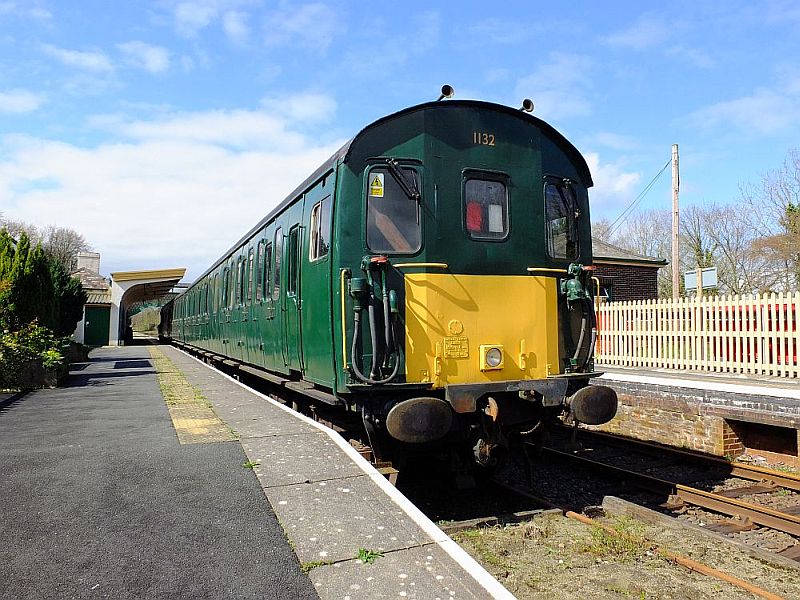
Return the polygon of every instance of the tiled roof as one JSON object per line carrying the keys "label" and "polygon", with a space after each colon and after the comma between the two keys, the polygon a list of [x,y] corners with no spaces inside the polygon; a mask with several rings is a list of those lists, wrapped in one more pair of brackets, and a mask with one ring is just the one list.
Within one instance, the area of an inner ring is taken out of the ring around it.
{"label": "tiled roof", "polygon": [[602,262],[606,261],[613,262],[629,262],[645,264],[661,267],[666,266],[668,260],[661,258],[657,258],[638,254],[608,243],[593,236],[592,241],[593,255],[595,262]]}
{"label": "tiled roof", "polygon": [[109,286],[109,281],[98,273],[90,271],[84,267],[72,273],[72,276],[78,278],[81,282],[82,287],[86,290],[108,290]]}
{"label": "tiled roof", "polygon": [[108,291],[103,292],[99,291],[87,291],[87,299],[86,304],[111,304],[111,297]]}

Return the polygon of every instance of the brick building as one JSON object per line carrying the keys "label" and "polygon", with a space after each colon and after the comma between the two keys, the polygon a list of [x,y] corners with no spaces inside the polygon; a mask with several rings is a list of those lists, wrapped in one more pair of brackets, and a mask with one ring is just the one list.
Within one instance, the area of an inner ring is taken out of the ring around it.
{"label": "brick building", "polygon": [[595,275],[600,280],[601,296],[612,301],[621,301],[655,299],[658,295],[657,280],[658,270],[668,264],[665,259],[643,256],[607,243],[597,238],[592,239],[594,262],[596,268]]}

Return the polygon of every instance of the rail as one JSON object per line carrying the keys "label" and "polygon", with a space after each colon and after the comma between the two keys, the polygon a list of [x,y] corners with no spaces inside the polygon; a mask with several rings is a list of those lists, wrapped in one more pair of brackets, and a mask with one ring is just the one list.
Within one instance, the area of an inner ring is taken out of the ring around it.
{"label": "rail", "polygon": [[629,482],[644,490],[658,494],[678,496],[683,502],[731,516],[749,518],[751,522],[778,530],[794,536],[800,536],[800,517],[736,499],[698,489],[618,467],[609,464],[549,448],[542,448],[544,453],[555,458],[581,465],[585,467]]}

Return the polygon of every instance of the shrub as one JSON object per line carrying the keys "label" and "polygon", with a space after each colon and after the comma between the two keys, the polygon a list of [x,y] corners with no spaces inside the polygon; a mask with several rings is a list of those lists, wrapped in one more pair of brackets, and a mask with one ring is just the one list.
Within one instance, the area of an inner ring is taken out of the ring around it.
{"label": "shrub", "polygon": [[64,368],[65,363],[63,354],[59,351],[60,341],[56,339],[51,331],[34,321],[15,331],[5,331],[0,334],[0,389],[21,389],[43,385],[45,381],[37,382],[33,373],[58,371]]}

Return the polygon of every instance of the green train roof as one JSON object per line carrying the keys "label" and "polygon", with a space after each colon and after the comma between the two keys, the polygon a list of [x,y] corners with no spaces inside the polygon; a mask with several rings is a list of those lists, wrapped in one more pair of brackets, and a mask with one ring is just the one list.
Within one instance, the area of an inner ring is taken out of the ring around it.
{"label": "green train roof", "polygon": [[448,106],[479,108],[500,112],[515,116],[524,122],[534,125],[559,147],[569,158],[579,172],[583,185],[588,189],[593,183],[588,166],[583,156],[571,142],[549,124],[529,113],[503,105],[489,102],[472,100],[445,100],[424,103],[406,108],[381,118],[367,125],[335,152],[282,201],[245,234],[202,274],[194,281],[197,282],[210,273],[257,232],[269,223],[297,198],[305,190],[328,173],[334,170],[337,164],[341,162],[346,163],[351,154],[351,150],[366,133],[388,122],[414,112],[432,109],[441,109]]}

